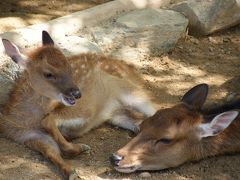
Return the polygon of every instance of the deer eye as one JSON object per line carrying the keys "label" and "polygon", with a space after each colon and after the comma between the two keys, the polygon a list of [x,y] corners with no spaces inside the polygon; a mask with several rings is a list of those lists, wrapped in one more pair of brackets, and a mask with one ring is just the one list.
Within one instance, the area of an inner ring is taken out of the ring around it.
{"label": "deer eye", "polygon": [[169,144],[173,141],[171,140],[173,139],[163,138],[156,141],[156,145],[158,143],[165,144]]}
{"label": "deer eye", "polygon": [[45,73],[43,74],[45,78],[51,80],[55,80],[57,78],[51,73]]}

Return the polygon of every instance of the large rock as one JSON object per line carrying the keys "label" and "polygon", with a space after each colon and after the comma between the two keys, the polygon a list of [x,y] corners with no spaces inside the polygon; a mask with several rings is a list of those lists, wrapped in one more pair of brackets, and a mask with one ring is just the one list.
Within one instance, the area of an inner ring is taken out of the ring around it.
{"label": "large rock", "polygon": [[[115,16],[120,12],[124,11],[125,12],[136,9],[149,7],[152,8],[157,8],[165,6],[169,4],[170,0],[115,0],[110,2],[106,3],[87,9],[80,11],[61,17],[52,20],[45,23],[28,26],[24,28],[17,29],[11,32],[7,32],[0,35],[1,38],[8,38],[8,39],[18,43],[21,47],[27,46],[31,46],[37,43],[38,39],[41,35],[42,30],[46,30],[51,33],[51,36],[55,38],[59,38],[67,35],[71,35],[77,33],[81,29],[87,27],[91,27],[109,19]],[[0,53],[4,52],[4,48],[0,42]]]}
{"label": "large rock", "polygon": [[19,67],[11,60],[6,56],[5,55],[1,55],[0,58],[1,59],[0,66],[0,111],[6,102],[7,102],[9,94],[11,93],[11,89],[14,87],[15,81],[18,78],[19,74]]}
{"label": "large rock", "polygon": [[104,50],[104,52],[121,59],[138,60],[142,59],[146,55],[159,55],[165,52],[167,52],[174,47],[180,37],[185,34],[186,28],[188,24],[188,20],[180,13],[168,10],[154,9],[144,9],[140,10],[136,10],[119,17],[115,20],[104,27],[96,28],[91,28],[91,35],[93,36],[93,40]]}
{"label": "large rock", "polygon": [[100,48],[95,44],[87,40],[87,39],[76,36],[68,36],[58,39],[55,41],[58,46],[66,56],[75,55],[82,53],[93,53],[102,54],[102,52]]}
{"label": "large rock", "polygon": [[172,6],[171,9],[180,12],[186,16],[189,20],[189,30],[190,34],[201,35],[207,35],[216,31],[218,31],[240,23],[240,1],[238,0],[204,0],[206,1],[198,0],[189,0]]}

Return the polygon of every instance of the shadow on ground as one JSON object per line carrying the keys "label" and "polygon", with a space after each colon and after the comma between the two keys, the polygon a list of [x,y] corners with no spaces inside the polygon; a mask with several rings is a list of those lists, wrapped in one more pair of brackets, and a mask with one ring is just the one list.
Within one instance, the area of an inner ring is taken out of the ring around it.
{"label": "shadow on ground", "polygon": [[3,32],[11,31],[14,29],[48,21],[71,13],[85,9],[107,2],[112,1],[110,0],[54,0],[48,1],[42,0],[10,0],[6,1],[0,1],[0,22],[1,26],[0,29],[0,33]]}

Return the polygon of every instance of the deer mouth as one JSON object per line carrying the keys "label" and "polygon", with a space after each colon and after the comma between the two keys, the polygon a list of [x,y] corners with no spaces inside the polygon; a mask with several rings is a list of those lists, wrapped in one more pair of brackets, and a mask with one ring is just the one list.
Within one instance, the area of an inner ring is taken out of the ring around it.
{"label": "deer mouth", "polygon": [[72,96],[68,96],[63,94],[59,95],[61,96],[61,101],[64,105],[68,106],[72,106],[75,105],[76,101],[74,97]]}
{"label": "deer mouth", "polygon": [[121,166],[123,167],[119,166],[116,166],[114,167],[116,171],[117,170],[118,172],[125,173],[131,173],[136,171],[140,169],[142,167],[135,165],[137,166]]}

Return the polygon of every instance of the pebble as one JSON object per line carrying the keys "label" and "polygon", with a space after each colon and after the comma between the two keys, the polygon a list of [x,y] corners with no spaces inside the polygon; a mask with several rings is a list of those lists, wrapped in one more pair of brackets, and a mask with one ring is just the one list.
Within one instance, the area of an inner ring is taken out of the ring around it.
{"label": "pebble", "polygon": [[232,40],[228,37],[224,37],[226,38],[223,38],[223,42],[226,43],[231,41]]}
{"label": "pebble", "polygon": [[190,53],[194,52],[194,50],[189,48],[188,50]]}
{"label": "pebble", "polygon": [[102,140],[106,139],[104,137],[100,137],[101,141]]}
{"label": "pebble", "polygon": [[194,38],[191,38],[190,41],[195,44],[197,44],[195,45],[199,44],[199,40]]}
{"label": "pebble", "polygon": [[130,47],[136,47],[137,45],[136,41],[133,39],[129,39],[128,38],[127,43]]}
{"label": "pebble", "polygon": [[209,47],[209,51],[212,52],[214,51],[214,48],[213,47]]}
{"label": "pebble", "polygon": [[149,67],[147,68],[148,72],[150,72],[152,74],[156,74],[157,72],[153,67]]}
{"label": "pebble", "polygon": [[216,40],[212,37],[208,37],[209,42],[216,43]]}
{"label": "pebble", "polygon": [[225,54],[230,55],[231,53],[231,51],[225,51]]}
{"label": "pebble", "polygon": [[210,37],[208,37],[209,42],[213,43],[214,44],[222,44],[223,40],[222,38]]}
{"label": "pebble", "polygon": [[148,172],[143,172],[139,174],[139,177],[142,178],[151,178],[151,174]]}

